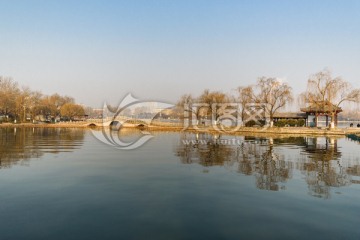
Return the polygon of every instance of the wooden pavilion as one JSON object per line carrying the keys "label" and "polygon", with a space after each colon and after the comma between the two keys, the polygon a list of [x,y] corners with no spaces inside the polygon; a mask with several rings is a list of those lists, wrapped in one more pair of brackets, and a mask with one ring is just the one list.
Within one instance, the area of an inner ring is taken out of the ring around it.
{"label": "wooden pavilion", "polygon": [[[303,108],[300,109],[301,111],[306,113],[306,126],[310,126],[312,125],[316,127],[318,126],[318,117],[321,116],[325,116],[326,118],[326,126],[328,126],[329,122],[329,117],[331,118],[334,113],[334,122],[335,126],[337,126],[338,120],[337,116],[342,110],[341,108],[336,106],[330,102],[328,101],[317,101],[319,102],[312,103],[310,106]],[[313,124],[309,124],[309,116],[314,116]]]}

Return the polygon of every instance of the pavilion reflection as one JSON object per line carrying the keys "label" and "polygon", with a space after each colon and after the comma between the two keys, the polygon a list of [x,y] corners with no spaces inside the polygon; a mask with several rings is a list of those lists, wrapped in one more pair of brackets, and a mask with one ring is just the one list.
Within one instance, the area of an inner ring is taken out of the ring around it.
{"label": "pavilion reflection", "polygon": [[199,164],[205,167],[218,166],[223,166],[237,171],[242,174],[255,177],[255,184],[258,189],[276,191],[282,190],[286,189],[286,182],[292,179],[294,170],[299,171],[304,177],[311,196],[325,198],[331,198],[331,189],[350,185],[360,183],[360,181],[352,179],[355,176],[360,176],[360,165],[356,162],[342,160],[342,154],[338,146],[337,137],[289,137],[277,138],[265,137],[267,138],[237,136],[232,138],[230,136],[224,137],[219,135],[203,134],[192,134],[186,133],[181,136],[179,143],[175,149],[175,153],[184,164]]}
{"label": "pavilion reflection", "polygon": [[24,165],[28,164],[28,160],[32,158],[38,158],[42,156],[46,153],[51,153],[56,154],[62,152],[70,152],[81,147],[84,140],[85,130],[81,129],[59,128],[0,128],[0,168],[8,168],[14,165],[19,164]]}
{"label": "pavilion reflection", "polygon": [[305,138],[305,146],[303,149],[303,153],[307,155],[306,161],[299,165],[299,169],[305,176],[309,191],[309,194],[316,197],[329,198],[332,187],[340,187],[349,185],[351,182],[351,176],[346,173],[346,166],[343,166],[341,159],[341,152],[339,151],[336,137],[331,137],[327,138]]}

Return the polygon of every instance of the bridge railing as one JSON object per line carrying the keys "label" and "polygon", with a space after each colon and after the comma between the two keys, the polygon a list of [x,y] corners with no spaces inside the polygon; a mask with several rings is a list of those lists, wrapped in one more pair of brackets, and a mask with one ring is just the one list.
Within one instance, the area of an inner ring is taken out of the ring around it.
{"label": "bridge railing", "polygon": [[126,122],[136,124],[140,124],[142,123],[157,126],[183,126],[183,122],[181,120],[177,120],[159,119],[153,119],[155,120],[150,119],[132,118],[121,116],[114,118],[95,119],[87,119],[86,122],[91,123],[100,123],[98,124],[104,123],[108,123],[114,121]]}

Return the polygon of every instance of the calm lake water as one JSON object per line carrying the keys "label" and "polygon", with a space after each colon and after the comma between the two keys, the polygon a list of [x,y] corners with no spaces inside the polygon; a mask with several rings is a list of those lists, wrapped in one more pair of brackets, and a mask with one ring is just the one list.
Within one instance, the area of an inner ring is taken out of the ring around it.
{"label": "calm lake water", "polygon": [[[154,133],[155,137],[139,149],[126,151],[113,148],[97,141],[89,130],[75,129],[0,129],[0,239],[197,239],[360,239],[360,145],[345,138],[306,137],[286,138],[269,138],[234,136],[215,136],[207,134]],[[127,133],[127,138],[133,134]]]}

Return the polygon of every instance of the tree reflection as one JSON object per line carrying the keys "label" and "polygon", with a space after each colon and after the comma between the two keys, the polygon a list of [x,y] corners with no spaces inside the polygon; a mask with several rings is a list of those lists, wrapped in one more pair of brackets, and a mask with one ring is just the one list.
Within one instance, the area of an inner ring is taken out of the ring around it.
{"label": "tree reflection", "polygon": [[16,164],[27,164],[28,159],[41,157],[45,153],[52,153],[56,154],[60,152],[71,151],[80,147],[83,143],[85,133],[84,129],[54,128],[0,128],[0,168],[8,168]]}
{"label": "tree reflection", "polygon": [[181,145],[177,149],[177,156],[179,156],[183,164],[197,163],[204,166],[214,166],[218,165],[222,166],[226,162],[228,162],[235,156],[236,152],[230,147],[219,143],[220,135],[214,134],[213,135],[204,133],[204,134],[189,134],[185,134],[181,135]]}
{"label": "tree reflection", "polygon": [[176,147],[176,155],[180,157],[182,163],[188,164],[197,163],[206,167],[216,165],[237,168],[237,171],[246,175],[254,175],[256,179],[256,184],[259,189],[278,191],[281,187],[278,183],[285,182],[291,177],[292,163],[284,160],[284,156],[273,147],[273,143],[269,143],[269,139],[246,137],[242,139],[224,139],[222,140],[220,135],[200,134],[194,135],[186,133],[181,136],[180,144]]}
{"label": "tree reflection", "polygon": [[262,155],[256,167],[256,174],[255,172],[256,180],[256,184],[259,189],[278,191],[279,189],[279,184],[277,183],[286,182],[291,176],[292,170],[292,166],[291,162],[285,161],[284,156],[280,154],[275,152],[273,144],[269,144],[268,148]]}
{"label": "tree reflection", "polygon": [[352,176],[360,176],[360,164],[351,166],[354,162],[342,160],[342,155],[338,147],[337,138],[331,137],[292,137],[278,138],[240,137],[236,137],[236,140],[218,135],[184,133],[181,137],[179,143],[175,148],[176,154],[184,164],[191,164],[196,163],[206,167],[217,166],[223,166],[234,169],[243,175],[254,176],[257,189],[276,191],[285,189],[286,183],[293,175],[293,169],[299,170],[303,174],[311,196],[325,198],[330,198],[332,189],[349,185],[353,183],[360,183],[360,181],[352,179]]}

